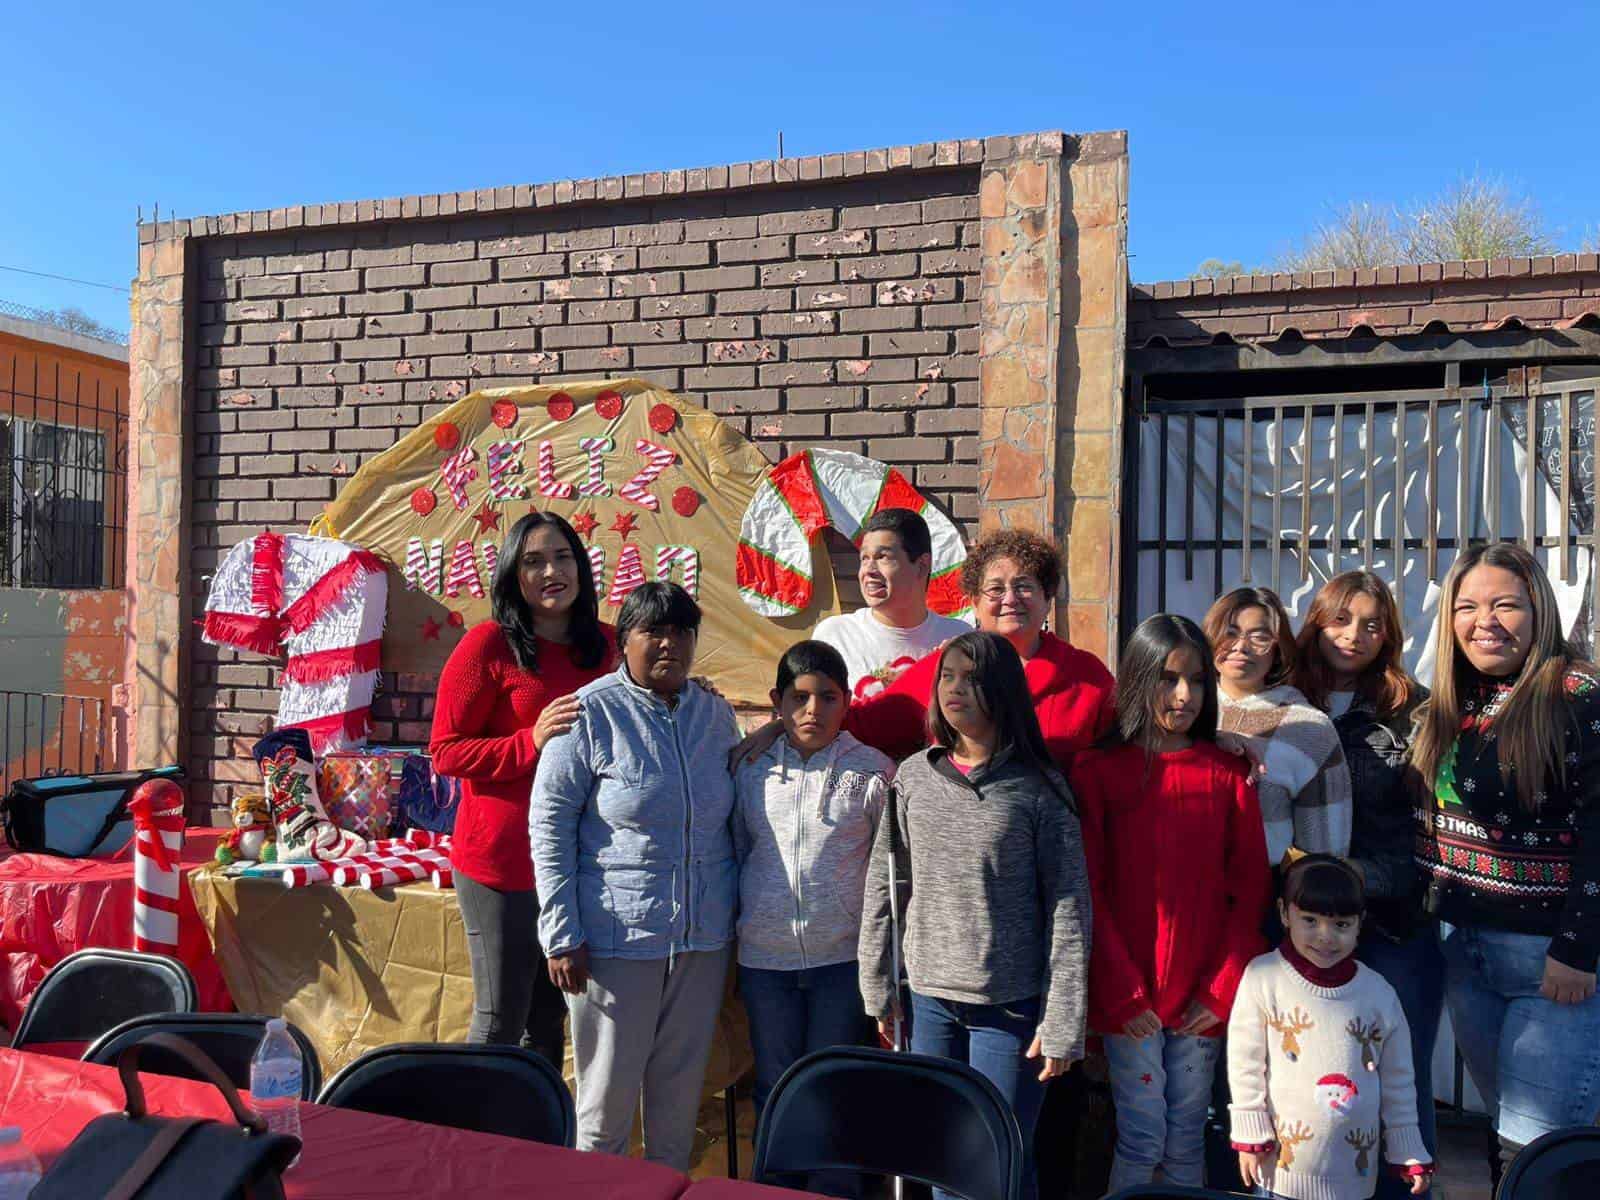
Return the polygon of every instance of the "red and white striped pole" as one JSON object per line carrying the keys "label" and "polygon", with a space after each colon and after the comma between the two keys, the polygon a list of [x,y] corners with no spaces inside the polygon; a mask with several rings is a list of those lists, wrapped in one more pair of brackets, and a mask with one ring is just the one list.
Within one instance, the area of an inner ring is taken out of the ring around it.
{"label": "red and white striped pole", "polygon": [[135,886],[134,921],[134,946],[136,950],[177,956],[179,939],[180,853],[184,842],[184,791],[171,780],[159,779],[146,781],[136,788],[128,804],[135,828],[134,863]]}

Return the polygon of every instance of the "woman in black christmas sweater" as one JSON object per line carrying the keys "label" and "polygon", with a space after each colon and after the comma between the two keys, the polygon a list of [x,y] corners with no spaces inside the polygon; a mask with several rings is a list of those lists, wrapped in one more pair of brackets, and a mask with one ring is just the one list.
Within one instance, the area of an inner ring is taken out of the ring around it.
{"label": "woman in black christmas sweater", "polygon": [[1515,544],[1498,543],[1471,548],[1456,561],[1442,588],[1436,637],[1437,661],[1432,694],[1412,750],[1421,796],[1417,810],[1417,861],[1428,880],[1429,907],[1446,925],[1447,1001],[1458,1044],[1475,1083],[1492,1108],[1505,1162],[1533,1138],[1558,1127],[1594,1124],[1600,1115],[1600,999],[1596,998],[1596,964],[1600,954],[1600,678],[1565,640],[1552,587],[1537,559]]}

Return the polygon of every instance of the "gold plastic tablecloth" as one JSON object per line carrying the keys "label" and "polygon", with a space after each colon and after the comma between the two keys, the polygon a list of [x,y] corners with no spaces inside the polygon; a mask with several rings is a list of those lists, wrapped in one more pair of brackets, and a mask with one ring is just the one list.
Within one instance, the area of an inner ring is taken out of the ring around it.
{"label": "gold plastic tablecloth", "polygon": [[[290,888],[272,880],[227,876],[205,868],[189,874],[190,890],[229,989],[239,1011],[283,1016],[303,1030],[317,1050],[325,1079],[364,1052],[394,1042],[463,1042],[472,1012],[472,982],[465,934],[454,892],[423,883],[371,890],[324,885]],[[747,1021],[731,973],[706,1078],[706,1093],[719,1092],[751,1066]]]}

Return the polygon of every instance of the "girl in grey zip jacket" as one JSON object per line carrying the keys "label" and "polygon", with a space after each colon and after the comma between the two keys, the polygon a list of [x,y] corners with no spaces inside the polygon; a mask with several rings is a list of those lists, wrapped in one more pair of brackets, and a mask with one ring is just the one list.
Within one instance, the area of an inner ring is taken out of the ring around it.
{"label": "girl in grey zip jacket", "polygon": [[856,960],[868,861],[895,766],[886,756],[844,732],[807,760],[781,735],[761,756],[740,766],[735,779],[734,847],[740,865],[738,959],[741,966],[774,971],[803,970]]}

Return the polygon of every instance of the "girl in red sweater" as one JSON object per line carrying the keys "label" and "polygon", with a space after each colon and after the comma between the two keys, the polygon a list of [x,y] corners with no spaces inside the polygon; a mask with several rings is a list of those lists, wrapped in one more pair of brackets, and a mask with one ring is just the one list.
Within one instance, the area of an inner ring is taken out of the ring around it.
{"label": "girl in red sweater", "polygon": [[473,974],[474,1010],[468,1034],[469,1043],[520,1043],[562,1067],[565,1000],[549,978],[536,934],[539,907],[534,889],[528,820],[530,796],[539,755],[548,740],[571,729],[578,709],[573,692],[613,668],[613,632],[598,619],[598,599],[588,556],[574,529],[559,516],[535,511],[514,523],[501,549],[492,585],[492,619],[474,626],[456,646],[440,675],[430,749],[436,771],[463,781],[453,838],[452,861]]}
{"label": "girl in red sweater", "polygon": [[1214,660],[1202,631],[1186,618],[1160,613],[1140,624],[1119,660],[1116,726],[1097,749],[1076,757],[1070,779],[1080,806],[1093,901],[1093,940],[1089,987],[1089,1027],[1103,1036],[1117,1113],[1118,1140],[1109,1191],[1151,1182],[1158,1167],[1169,1184],[1202,1186],[1204,1126],[1220,1044],[1244,966],[1265,947],[1260,932],[1271,888],[1260,812],[1247,761],[1215,746],[1218,704]]}

